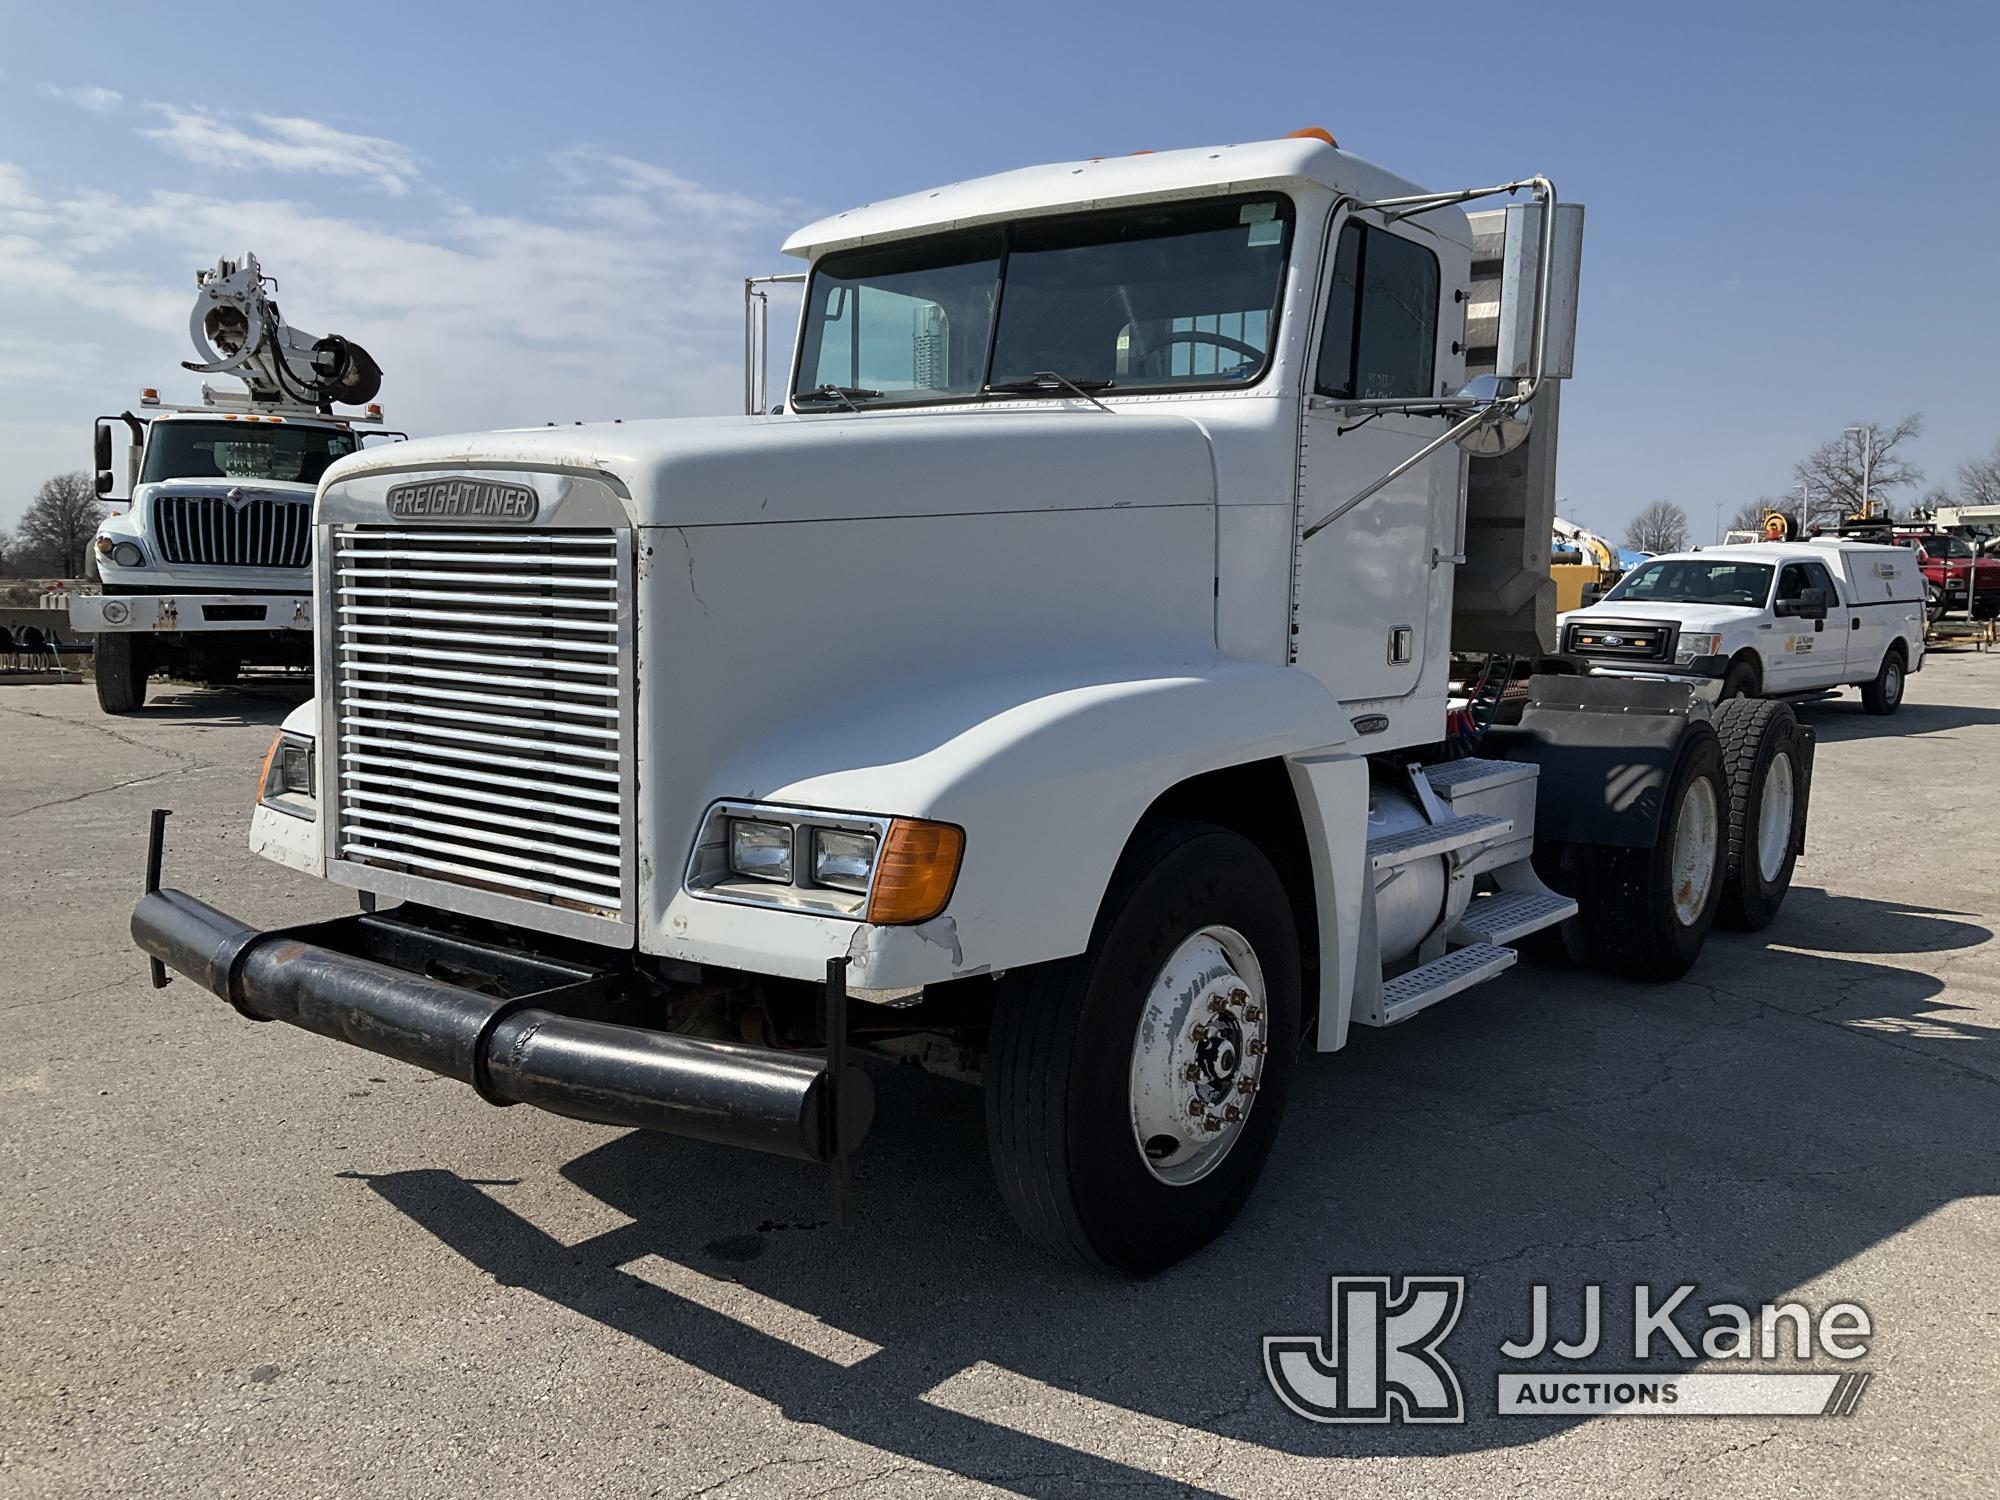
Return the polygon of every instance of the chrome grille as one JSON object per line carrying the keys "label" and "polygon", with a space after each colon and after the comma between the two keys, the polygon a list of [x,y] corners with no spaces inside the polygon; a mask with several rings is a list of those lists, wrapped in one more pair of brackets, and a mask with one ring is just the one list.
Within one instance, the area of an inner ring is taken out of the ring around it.
{"label": "chrome grille", "polygon": [[182,564],[284,568],[304,568],[310,558],[312,500],[308,497],[292,500],[256,494],[234,501],[220,495],[169,495],[159,496],[154,503],[154,534],[166,562]]}
{"label": "chrome grille", "polygon": [[627,533],[609,530],[499,531],[361,526],[332,531],[334,723],[337,736],[337,859],[627,922],[631,898],[630,596]]}

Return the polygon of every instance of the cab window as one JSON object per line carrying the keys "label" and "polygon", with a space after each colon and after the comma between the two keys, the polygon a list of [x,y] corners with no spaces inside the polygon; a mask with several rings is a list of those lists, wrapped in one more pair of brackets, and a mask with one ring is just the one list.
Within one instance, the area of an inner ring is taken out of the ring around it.
{"label": "cab window", "polygon": [[1780,573],[1774,600],[1796,600],[1802,597],[1805,589],[1813,585],[1806,564],[1793,563],[1785,566]]}
{"label": "cab window", "polygon": [[1824,592],[1827,602],[1831,605],[1838,604],[1841,600],[1841,594],[1834,578],[1824,564],[1814,561],[1806,564],[1810,577],[1810,586],[1820,588]]}
{"label": "cab window", "polygon": [[1343,226],[1336,248],[1332,281],[1316,376],[1316,388],[1321,394],[1347,399],[1433,396],[1440,272],[1436,256],[1414,241],[1352,220]]}

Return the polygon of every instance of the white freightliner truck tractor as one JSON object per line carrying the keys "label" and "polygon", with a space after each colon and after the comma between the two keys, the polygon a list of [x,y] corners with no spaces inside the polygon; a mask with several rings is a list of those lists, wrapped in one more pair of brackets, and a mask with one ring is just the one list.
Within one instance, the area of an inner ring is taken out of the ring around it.
{"label": "white freightliner truck tractor", "polygon": [[[105,711],[125,715],[143,707],[149,676],[161,673],[209,683],[231,683],[245,665],[310,665],[312,504],[318,481],[333,462],[361,448],[360,425],[380,426],[381,409],[371,404],[358,416],[336,414],[334,404],[372,403],[381,373],[365,349],[337,335],[316,339],[285,324],[254,254],[201,271],[189,332],[201,359],[183,366],[199,373],[233,375],[246,386],[241,394],[202,388],[202,405],[170,406],[151,387],[142,394],[140,410],[96,420],[94,447],[97,494],[118,510],[100,523],[93,555],[103,592],[71,597],[71,625],[92,635],[98,700]],[[128,433],[125,496],[115,496],[114,428]]]}
{"label": "white freightliner truck tractor", "polygon": [[[252,830],[255,850],[360,893],[360,913],[309,927],[261,932],[160,882],[162,811],[132,929],[143,951],[259,1020],[280,1020],[462,1080],[488,1100],[828,1162],[840,1197],[873,1104],[862,1051],[980,1078],[999,1190],[1031,1236],[1085,1263],[1141,1275],[1188,1255],[1232,1221],[1265,1164],[1300,1057],[1409,1018],[1508,969],[1527,935],[1559,927],[1584,960],[1644,980],[1683,974],[1718,918],[1754,929],[1777,913],[1803,840],[1814,741],[1783,704],[1714,705],[1712,686],[1594,678],[1557,659],[1549,571],[1558,385],[1571,363],[1582,218],[1544,179],[1429,193],[1309,132],[1270,142],[1041,166],[867,206],[807,227],[785,247],[810,263],[788,394],[774,413],[459,436],[349,457],[325,476],[316,513],[317,693],[274,741]],[[764,407],[757,277],[746,285],[749,407]],[[1496,722],[1503,686],[1540,661],[1513,724]],[[1514,203],[1468,218],[1461,204],[1513,194]]]}

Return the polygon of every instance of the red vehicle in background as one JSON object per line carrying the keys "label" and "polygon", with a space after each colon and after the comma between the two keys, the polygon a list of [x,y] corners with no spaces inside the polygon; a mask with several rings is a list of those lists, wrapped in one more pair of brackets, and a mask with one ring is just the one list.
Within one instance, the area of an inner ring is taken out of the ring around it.
{"label": "red vehicle in background", "polygon": [[1920,570],[1927,581],[1932,615],[1966,610],[1974,619],[1990,619],[2000,616],[2000,558],[1982,554],[1961,537],[1942,532],[1897,528],[1892,538],[1894,545],[1912,548],[1918,553]]}

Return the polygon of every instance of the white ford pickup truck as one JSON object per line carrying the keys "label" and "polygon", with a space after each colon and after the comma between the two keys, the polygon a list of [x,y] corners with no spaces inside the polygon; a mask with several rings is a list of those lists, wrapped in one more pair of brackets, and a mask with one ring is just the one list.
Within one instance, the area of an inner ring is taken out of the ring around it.
{"label": "white ford pickup truck", "polygon": [[1920,670],[1923,660],[1924,579],[1905,548],[1826,539],[1807,542],[1733,545],[1656,557],[1628,572],[1601,601],[1561,616],[1562,648],[1589,661],[1594,675],[1721,679],[1723,697],[1816,695],[1848,685],[1859,686],[1868,712],[1888,715],[1899,707],[1907,674]]}

